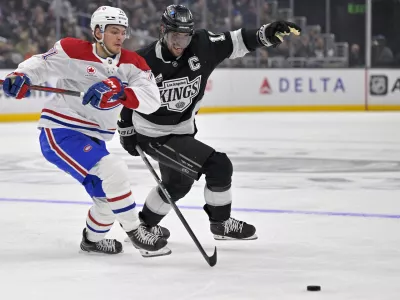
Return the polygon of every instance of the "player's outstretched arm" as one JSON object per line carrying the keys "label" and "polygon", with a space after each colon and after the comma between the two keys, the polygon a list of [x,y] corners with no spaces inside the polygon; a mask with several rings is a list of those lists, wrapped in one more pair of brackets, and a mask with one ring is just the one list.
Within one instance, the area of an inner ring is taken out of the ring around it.
{"label": "player's outstretched arm", "polygon": [[63,50],[59,41],[54,46],[54,47],[44,54],[38,54],[33,56],[19,64],[18,68],[13,72],[7,75],[5,79],[2,87],[5,94],[11,97],[18,99],[29,97],[30,93],[30,86],[39,84],[47,81],[50,76],[61,77],[65,72],[65,62],[68,57]]}
{"label": "player's outstretched arm", "polygon": [[258,48],[263,47],[277,46],[283,42],[283,37],[292,34],[296,35],[300,35],[301,31],[300,27],[294,23],[280,20],[267,24],[262,25],[259,29],[251,29],[241,28],[241,34],[243,38],[243,41],[249,51],[253,51]]}
{"label": "player's outstretched arm", "polygon": [[278,21],[263,25],[258,29],[251,29],[243,28],[233,31],[216,34],[211,32],[207,32],[207,42],[209,46],[208,51],[213,54],[211,55],[215,65],[217,65],[226,58],[233,59],[243,56],[252,51],[254,51],[258,48],[263,47],[277,46],[283,42],[284,36],[290,34],[299,35],[301,31],[301,28],[292,22],[282,21]]}
{"label": "player's outstretched arm", "polygon": [[134,62],[135,68],[131,75],[128,79],[128,85],[125,89],[125,98],[123,103],[124,107],[130,108],[135,110],[144,114],[150,114],[156,111],[160,108],[161,104],[160,93],[158,88],[153,74],[150,68],[147,64],[144,58],[136,54],[134,57],[135,61]]}

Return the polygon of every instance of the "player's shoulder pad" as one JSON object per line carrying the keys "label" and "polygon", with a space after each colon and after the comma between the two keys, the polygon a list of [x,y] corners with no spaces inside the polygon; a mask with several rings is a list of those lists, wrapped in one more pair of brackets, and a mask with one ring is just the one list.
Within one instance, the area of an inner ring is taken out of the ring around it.
{"label": "player's shoulder pad", "polygon": [[132,64],[138,68],[144,71],[146,71],[150,70],[150,68],[144,58],[136,52],[131,51],[124,49],[122,49],[120,59],[118,65],[118,66],[122,64]]}
{"label": "player's shoulder pad", "polygon": [[205,29],[196,29],[194,33],[192,39],[198,38],[203,39],[207,38],[208,36],[208,31]]}
{"label": "player's shoulder pad", "polygon": [[199,29],[195,31],[195,33],[193,39],[196,39],[200,41],[200,43],[214,43],[220,41],[224,41],[227,37],[228,34],[229,36],[229,32],[212,32],[208,30],[204,29]]}
{"label": "player's shoulder pad", "polygon": [[60,44],[65,53],[71,58],[80,60],[101,62],[100,61],[93,53],[93,46],[89,41],[73,38],[67,37],[69,38],[64,38],[60,40]]}
{"label": "player's shoulder pad", "polygon": [[191,43],[191,47],[200,48],[204,47],[205,46],[210,43],[209,37],[208,33],[206,29],[196,29],[192,37]]}

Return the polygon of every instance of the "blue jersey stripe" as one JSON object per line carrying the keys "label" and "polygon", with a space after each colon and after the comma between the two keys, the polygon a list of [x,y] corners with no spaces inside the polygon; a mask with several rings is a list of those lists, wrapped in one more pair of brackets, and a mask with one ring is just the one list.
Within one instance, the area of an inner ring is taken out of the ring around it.
{"label": "blue jersey stripe", "polygon": [[136,204],[137,203],[134,203],[126,207],[120,209],[112,210],[114,214],[115,213],[116,214],[128,211],[134,208],[135,208]]}
{"label": "blue jersey stripe", "polygon": [[114,134],[114,132],[105,131],[100,129],[94,128],[90,128],[82,126],[66,123],[57,119],[45,115],[41,115],[42,120],[43,119],[46,119],[61,125],[72,128],[78,129],[82,129],[90,131],[94,131],[105,134]]}

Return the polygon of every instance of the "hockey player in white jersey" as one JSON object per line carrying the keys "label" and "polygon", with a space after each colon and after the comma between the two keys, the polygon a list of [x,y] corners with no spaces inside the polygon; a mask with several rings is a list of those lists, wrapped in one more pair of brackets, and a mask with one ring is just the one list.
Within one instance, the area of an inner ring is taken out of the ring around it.
{"label": "hockey player in white jersey", "polygon": [[160,95],[152,73],[144,59],[135,53],[121,48],[128,31],[128,18],[121,9],[107,6],[102,6],[93,13],[91,20],[91,27],[95,43],[72,38],[65,38],[59,41],[47,53],[36,55],[22,62],[15,71],[7,76],[3,84],[4,94],[20,99],[30,95],[30,86],[42,83],[53,77],[58,78],[57,88],[85,91],[83,99],[65,95],[57,95],[44,106],[39,123],[41,151],[47,160],[72,176],[81,183],[92,198],[94,202],[87,215],[81,246],[82,251],[115,254],[122,252],[122,244],[114,239],[106,239],[105,235],[111,228],[115,220],[119,222],[136,248],[138,248],[143,256],[154,256],[170,254],[166,239],[152,233],[163,228],[150,228],[140,222],[128,177],[128,169],[124,162],[107,151],[105,143],[113,137],[121,108],[125,106],[145,114],[152,113],[160,107]]}

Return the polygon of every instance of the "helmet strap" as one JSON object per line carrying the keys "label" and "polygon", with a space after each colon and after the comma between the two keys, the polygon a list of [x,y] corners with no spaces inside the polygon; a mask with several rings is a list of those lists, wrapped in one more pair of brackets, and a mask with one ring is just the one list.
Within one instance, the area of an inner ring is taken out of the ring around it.
{"label": "helmet strap", "polygon": [[99,42],[101,46],[109,56],[113,56],[116,55],[112,53],[108,50],[103,41],[103,39],[100,41]]}
{"label": "helmet strap", "polygon": [[104,33],[101,33],[102,37],[100,40],[94,35],[94,37],[96,41],[97,42],[98,42],[105,52],[110,56],[116,55],[112,53],[107,49],[106,45],[105,47],[104,38]]}

